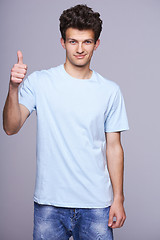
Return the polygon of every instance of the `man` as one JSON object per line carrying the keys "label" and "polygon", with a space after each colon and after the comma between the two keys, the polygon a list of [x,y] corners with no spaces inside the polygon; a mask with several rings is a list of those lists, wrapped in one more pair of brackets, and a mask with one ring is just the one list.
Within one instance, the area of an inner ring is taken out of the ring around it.
{"label": "man", "polygon": [[[61,43],[66,52],[66,60],[64,64],[47,70],[36,71],[29,75],[25,81],[21,82],[26,75],[27,67],[23,62],[23,57],[21,51],[17,51],[18,59],[18,63],[14,65],[11,71],[11,75],[8,94],[4,108],[3,116],[4,130],[9,135],[17,133],[34,109],[37,114],[37,166],[36,181],[34,197],[34,227],[33,236],[34,240],[43,239],[65,240],[72,236],[76,240],[80,239],[87,240],[98,239],[109,240],[113,239],[113,229],[121,227],[125,220],[126,216],[123,204],[124,200],[123,187],[123,166],[124,162],[123,151],[120,138],[121,131],[128,130],[128,124],[124,102],[119,86],[114,82],[104,78],[99,74],[90,68],[90,64],[93,53],[98,47],[100,43],[99,37],[102,29],[102,21],[99,14],[85,5],[78,5],[64,11],[60,17]],[[22,83],[21,88],[17,89],[20,83]]]}

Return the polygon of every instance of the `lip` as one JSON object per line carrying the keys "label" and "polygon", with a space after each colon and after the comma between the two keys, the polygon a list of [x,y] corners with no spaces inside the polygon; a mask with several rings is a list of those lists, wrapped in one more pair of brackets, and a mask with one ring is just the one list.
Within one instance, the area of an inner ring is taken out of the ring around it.
{"label": "lip", "polygon": [[75,55],[76,58],[81,59],[85,57],[87,55]]}

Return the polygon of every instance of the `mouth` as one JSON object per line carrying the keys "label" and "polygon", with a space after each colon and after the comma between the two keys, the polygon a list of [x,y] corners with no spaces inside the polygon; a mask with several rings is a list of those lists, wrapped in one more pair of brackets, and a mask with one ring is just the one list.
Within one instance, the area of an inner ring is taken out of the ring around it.
{"label": "mouth", "polygon": [[74,56],[78,59],[83,59],[86,55],[76,55]]}

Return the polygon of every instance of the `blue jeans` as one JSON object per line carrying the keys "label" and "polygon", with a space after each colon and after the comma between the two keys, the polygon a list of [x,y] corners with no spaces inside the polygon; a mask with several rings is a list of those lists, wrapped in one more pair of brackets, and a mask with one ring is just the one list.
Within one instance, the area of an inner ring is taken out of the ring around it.
{"label": "blue jeans", "polygon": [[34,221],[33,240],[41,240],[39,239],[47,240],[68,240],[72,235],[74,240],[113,240],[113,232],[112,228],[108,227],[109,211],[111,207],[101,208],[76,208],[60,207],[48,205],[42,205],[34,202]]}

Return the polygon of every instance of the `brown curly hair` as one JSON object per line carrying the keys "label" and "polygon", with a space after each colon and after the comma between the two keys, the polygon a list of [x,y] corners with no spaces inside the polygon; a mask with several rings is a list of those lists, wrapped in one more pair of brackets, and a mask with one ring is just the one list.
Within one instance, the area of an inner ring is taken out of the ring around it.
{"label": "brown curly hair", "polygon": [[95,44],[98,39],[102,30],[102,21],[100,18],[100,14],[97,12],[95,12],[89,7],[86,5],[80,4],[65,10],[64,10],[59,19],[60,23],[60,30],[62,38],[66,41],[66,30],[71,27],[72,28],[74,28],[80,30],[92,29],[94,31],[95,39]]}

